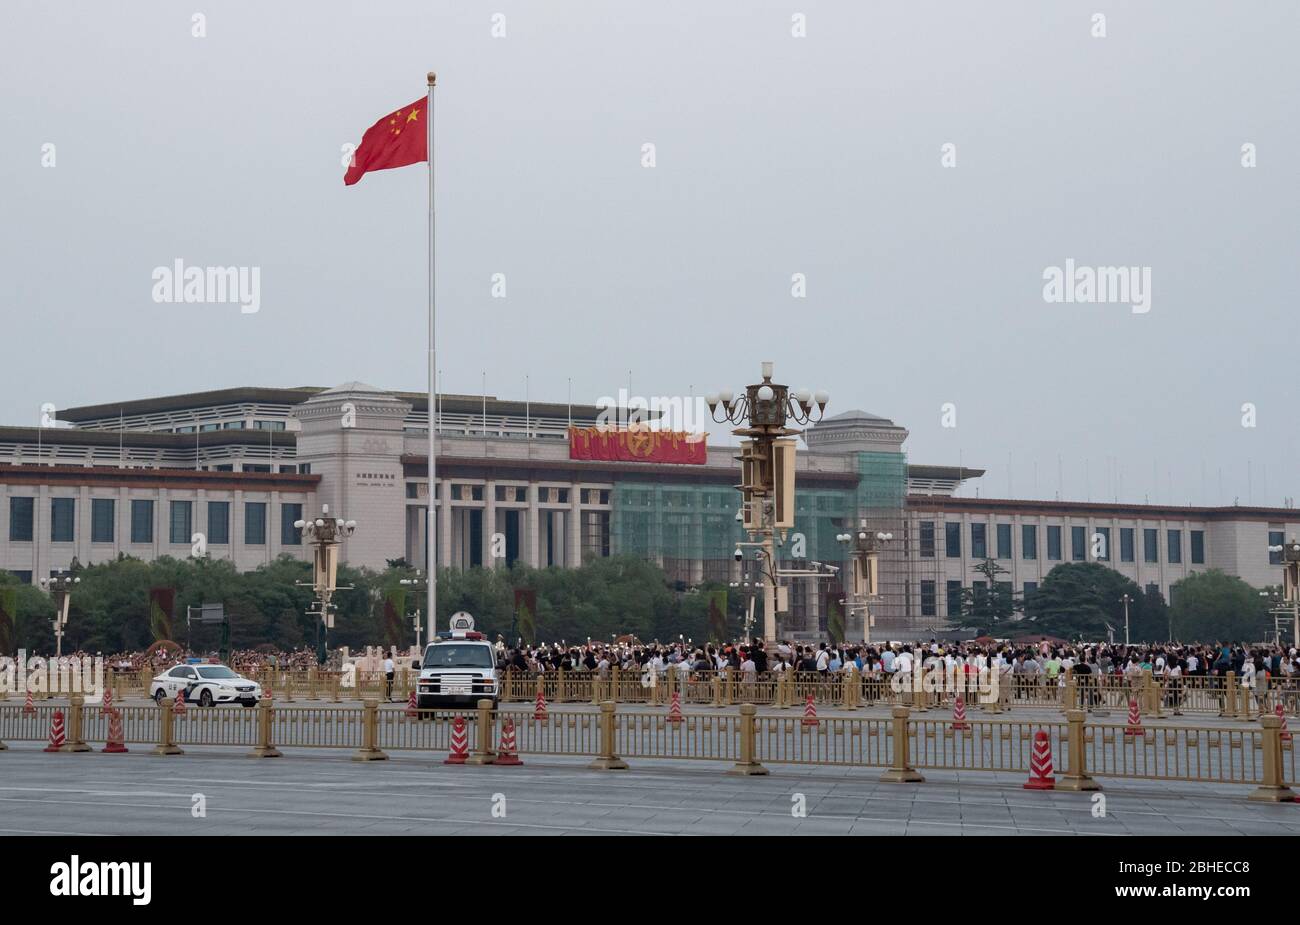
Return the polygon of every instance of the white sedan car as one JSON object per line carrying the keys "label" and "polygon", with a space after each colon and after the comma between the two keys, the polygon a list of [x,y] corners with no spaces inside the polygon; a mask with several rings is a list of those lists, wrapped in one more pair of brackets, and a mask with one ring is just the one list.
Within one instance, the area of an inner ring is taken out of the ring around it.
{"label": "white sedan car", "polygon": [[156,702],[173,699],[183,690],[185,702],[195,702],[206,707],[221,703],[241,703],[247,707],[255,707],[261,695],[260,685],[239,675],[224,665],[207,664],[177,665],[157,676],[151,682],[150,695]]}

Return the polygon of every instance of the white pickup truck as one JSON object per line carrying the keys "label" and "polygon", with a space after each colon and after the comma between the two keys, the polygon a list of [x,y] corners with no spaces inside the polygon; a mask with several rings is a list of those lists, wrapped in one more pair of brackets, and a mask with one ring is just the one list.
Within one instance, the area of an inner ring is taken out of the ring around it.
{"label": "white pickup truck", "polygon": [[500,696],[500,681],[495,648],[481,633],[470,631],[440,633],[438,640],[427,646],[420,664],[417,686],[417,706],[421,710],[474,705],[481,699],[491,699],[495,708]]}

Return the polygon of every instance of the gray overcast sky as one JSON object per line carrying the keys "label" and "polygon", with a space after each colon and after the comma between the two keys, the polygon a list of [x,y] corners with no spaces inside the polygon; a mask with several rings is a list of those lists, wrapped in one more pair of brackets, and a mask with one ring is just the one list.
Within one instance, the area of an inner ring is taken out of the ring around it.
{"label": "gray overcast sky", "polygon": [[[547,400],[594,401],[632,380],[634,394],[667,395],[745,385],[772,358],[780,381],[829,390],[834,413],[860,407],[908,426],[910,461],[985,466],[984,496],[1014,496],[1053,497],[1061,468],[1065,498],[1276,503],[1298,494],[1295,350],[1300,3],[1244,2],[868,2],[846,0],[590,2],[46,2],[6,0],[0,28],[0,254],[4,307],[0,424],[35,424],[42,401],[62,407],[245,384],[288,386],[358,380],[414,390],[424,388],[426,171],[417,166],[371,174],[345,189],[340,149],[381,116],[422,96],[426,70],[437,70],[440,363],[446,391],[494,394]],[[188,264],[261,267],[261,311],[242,315],[236,305],[153,303],[151,271],[180,257]],[[1152,267],[1151,308],[1044,302],[1043,270],[1075,263]],[[807,274],[807,299],[791,298],[791,274]],[[491,298],[491,274],[506,274],[508,298]],[[791,37],[791,15],[807,14],[807,38]],[[957,404],[957,428],[941,427],[943,403]],[[1241,426],[1243,402],[1258,406],[1257,428]],[[940,166],[941,145],[956,144],[957,167]],[[1240,165],[1244,143],[1257,145],[1257,168]],[[206,38],[191,36],[193,12],[206,15]],[[657,166],[641,167],[643,143],[656,145]],[[56,144],[56,167],[41,167],[43,144]],[[491,37],[493,13],[505,15],[506,38]],[[1106,14],[1106,38],[1091,36],[1096,11]]]}

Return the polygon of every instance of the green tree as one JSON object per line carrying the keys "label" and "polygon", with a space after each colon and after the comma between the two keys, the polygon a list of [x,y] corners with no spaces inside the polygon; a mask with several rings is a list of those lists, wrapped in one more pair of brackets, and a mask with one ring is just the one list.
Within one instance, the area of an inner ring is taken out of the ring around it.
{"label": "green tree", "polygon": [[1013,590],[1011,583],[999,578],[1010,573],[990,557],[974,567],[974,571],[984,576],[983,586],[961,589],[961,617],[966,624],[976,628],[979,635],[991,633],[998,627],[1006,623],[1014,614],[1023,610],[1024,605],[1021,595]]}
{"label": "green tree", "polygon": [[15,624],[13,628],[13,652],[0,652],[0,656],[14,656],[19,648],[31,653],[47,653],[53,651],[55,640],[52,625],[54,610],[52,599],[38,588],[20,581],[8,572],[0,571],[0,586],[12,588],[15,592]]}
{"label": "green tree", "polygon": [[[1061,563],[1052,569],[1026,605],[1026,615],[1036,631],[1067,638],[1107,639],[1107,623],[1116,629],[1116,642],[1123,642],[1124,610],[1122,598],[1126,593],[1130,598],[1130,628],[1143,625],[1147,599],[1134,582],[1113,569],[1096,562]],[[1132,642],[1140,641],[1138,634],[1132,634]],[[1148,641],[1154,641],[1161,636],[1154,636]]]}
{"label": "green tree", "polygon": [[1186,641],[1225,639],[1255,641],[1271,637],[1272,625],[1266,601],[1257,590],[1238,577],[1228,575],[1216,568],[1191,574],[1175,583],[1171,588],[1169,615],[1175,638]]}

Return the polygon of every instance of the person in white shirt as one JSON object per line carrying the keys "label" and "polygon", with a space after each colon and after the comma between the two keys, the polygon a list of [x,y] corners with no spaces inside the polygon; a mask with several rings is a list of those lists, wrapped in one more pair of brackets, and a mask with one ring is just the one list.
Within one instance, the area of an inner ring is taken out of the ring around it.
{"label": "person in white shirt", "polygon": [[1168,694],[1172,702],[1174,715],[1182,715],[1181,707],[1182,691],[1182,669],[1178,659],[1171,657],[1166,673]]}
{"label": "person in white shirt", "polygon": [[829,653],[823,644],[816,657],[816,667],[818,672],[823,673],[827,672],[830,658]]}
{"label": "person in white shirt", "polygon": [[395,673],[395,663],[393,657],[393,650],[389,650],[383,662],[383,668],[385,675],[385,693],[387,701],[392,702],[392,695]]}

